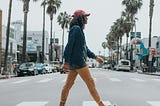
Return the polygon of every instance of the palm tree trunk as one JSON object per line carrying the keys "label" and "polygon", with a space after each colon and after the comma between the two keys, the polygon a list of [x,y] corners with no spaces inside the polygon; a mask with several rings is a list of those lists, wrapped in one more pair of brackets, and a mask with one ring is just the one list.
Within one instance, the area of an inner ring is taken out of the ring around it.
{"label": "palm tree trunk", "polygon": [[5,58],[4,62],[5,60],[4,65],[4,73],[6,76],[7,78],[9,73],[7,68],[8,66],[8,50],[9,42],[10,28],[11,12],[12,4],[12,0],[10,0],[9,5],[8,16],[8,20],[6,34],[6,45],[5,54]]}
{"label": "palm tree trunk", "polygon": [[51,23],[50,36],[50,61],[54,60],[53,59],[53,54],[52,41],[52,21],[51,19]]}
{"label": "palm tree trunk", "polygon": [[149,40],[148,49],[149,53],[148,51],[149,55],[148,57],[149,59],[148,58],[149,62],[148,60],[149,67],[148,71],[151,72],[152,72],[152,56],[150,52],[151,48],[151,38],[152,24],[153,10],[154,4],[154,0],[150,0],[150,8],[149,15],[150,19],[149,28]]}
{"label": "palm tree trunk", "polygon": [[118,36],[117,43],[117,64],[119,60],[119,38]]}
{"label": "palm tree trunk", "polygon": [[129,32],[127,32],[127,36],[125,37],[127,37],[126,44],[126,58],[128,61],[128,42]]}
{"label": "palm tree trunk", "polygon": [[23,42],[22,55],[22,63],[26,62],[26,53],[27,55],[26,51],[27,39],[27,12],[24,12],[24,25],[23,38]]}
{"label": "palm tree trunk", "polygon": [[0,64],[0,75],[2,71],[1,69],[2,65],[1,67],[2,61],[2,11],[0,9],[0,59],[1,57]]}
{"label": "palm tree trunk", "polygon": [[23,5],[24,19],[24,25],[23,29],[24,27],[23,34],[23,42],[22,55],[22,63],[26,62],[27,61],[26,57],[27,53],[26,52],[27,38],[27,16],[29,9],[29,4],[30,0],[23,0]]}
{"label": "palm tree trunk", "polygon": [[45,37],[45,3],[43,6],[43,28],[42,41],[42,63],[44,63],[44,55],[45,57],[44,52],[44,45],[45,39],[44,41]]}
{"label": "palm tree trunk", "polygon": [[151,46],[151,34],[152,28],[152,24],[153,10],[154,4],[154,0],[150,0],[150,9],[149,14],[150,18],[149,29],[149,43],[148,48],[152,47]]}
{"label": "palm tree trunk", "polygon": [[120,60],[122,57],[122,47],[121,49],[122,45],[122,35],[120,38]]}
{"label": "palm tree trunk", "polygon": [[62,65],[63,63],[63,58],[64,46],[64,29],[63,29],[62,42]]}

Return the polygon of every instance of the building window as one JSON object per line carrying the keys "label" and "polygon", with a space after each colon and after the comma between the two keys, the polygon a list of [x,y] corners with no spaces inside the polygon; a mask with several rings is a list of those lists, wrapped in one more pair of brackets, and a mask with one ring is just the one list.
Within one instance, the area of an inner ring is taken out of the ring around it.
{"label": "building window", "polygon": [[28,37],[28,40],[32,40],[32,37]]}

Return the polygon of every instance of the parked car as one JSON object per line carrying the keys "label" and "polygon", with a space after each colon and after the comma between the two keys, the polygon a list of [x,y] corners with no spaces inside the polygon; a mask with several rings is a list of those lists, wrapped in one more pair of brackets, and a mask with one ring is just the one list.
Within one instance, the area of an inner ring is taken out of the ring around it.
{"label": "parked car", "polygon": [[60,72],[61,68],[61,66],[60,61],[53,61],[50,63],[54,65],[54,70],[55,68],[54,73],[55,71]]}
{"label": "parked car", "polygon": [[45,74],[46,72],[46,70],[44,68],[42,63],[36,63],[35,65],[35,69],[38,73],[39,74]]}
{"label": "parked car", "polygon": [[111,64],[103,64],[102,67],[104,69],[111,69],[112,68]]}
{"label": "parked car", "polygon": [[20,65],[18,70],[17,71],[17,76],[31,75],[37,75],[38,73],[38,72],[35,68],[35,63],[31,62],[26,62],[28,63],[23,63]]}
{"label": "parked car", "polygon": [[121,59],[118,63],[117,67],[116,68],[117,71],[121,70],[124,71],[130,71],[130,69],[131,65],[129,60]]}
{"label": "parked car", "polygon": [[55,68],[50,65],[52,64],[44,63],[43,67],[47,74],[48,73],[52,73],[53,71],[51,70],[55,70],[53,69]]}

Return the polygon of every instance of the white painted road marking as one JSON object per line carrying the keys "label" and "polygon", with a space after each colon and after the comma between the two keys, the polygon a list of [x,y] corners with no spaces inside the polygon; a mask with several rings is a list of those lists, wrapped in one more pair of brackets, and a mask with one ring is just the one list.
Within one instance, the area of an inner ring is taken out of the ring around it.
{"label": "white painted road marking", "polygon": [[20,80],[12,83],[17,84],[25,82],[30,81],[30,79],[24,79],[22,80]]}
{"label": "white painted road marking", "polygon": [[43,83],[51,81],[53,79],[44,79],[42,80],[36,82],[38,83]]}
{"label": "white painted road marking", "polygon": [[[66,82],[67,78],[66,78],[62,80],[63,83]],[[95,78],[93,78],[95,82],[97,82],[97,78],[93,77]],[[78,77],[75,79],[80,80]]]}
{"label": "white painted road marking", "polygon": [[152,106],[160,106],[160,101],[148,101],[146,102]]}
{"label": "white painted road marking", "polygon": [[117,78],[110,78],[108,79],[114,82],[120,82],[121,80]]}
{"label": "white painted road marking", "polygon": [[0,84],[1,83],[7,82],[7,80],[0,80]]}
{"label": "white painted road marking", "polygon": [[130,78],[133,80],[139,82],[144,82],[146,81],[138,78]]}
{"label": "white painted road marking", "polygon": [[154,79],[152,80],[160,82],[160,79]]}
{"label": "white painted road marking", "polygon": [[22,102],[15,106],[45,106],[48,102],[49,101],[44,101],[42,102]]}
{"label": "white painted road marking", "polygon": [[[82,105],[83,106],[98,106],[96,102],[94,101],[84,101]],[[103,101],[105,105],[110,105],[112,104],[108,101]]]}

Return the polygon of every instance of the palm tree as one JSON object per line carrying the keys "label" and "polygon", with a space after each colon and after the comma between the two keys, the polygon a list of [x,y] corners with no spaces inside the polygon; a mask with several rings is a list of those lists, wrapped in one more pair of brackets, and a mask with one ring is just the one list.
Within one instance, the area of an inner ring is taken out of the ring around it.
{"label": "palm tree", "polygon": [[43,25],[42,38],[42,63],[44,63],[44,55],[45,57],[44,52],[44,43],[45,39],[44,41],[45,37],[45,12],[46,4],[47,4],[46,0],[44,0],[41,5],[42,7],[43,5]]}
{"label": "palm tree", "polygon": [[2,10],[0,8],[0,59],[1,57],[0,64],[0,74],[2,71],[1,69],[2,65],[1,67],[2,61]]}
{"label": "palm tree", "polygon": [[151,46],[151,34],[152,28],[152,24],[153,10],[154,4],[154,0],[150,0],[150,8],[149,15],[150,19],[149,28],[149,43],[148,48],[152,47]]}
{"label": "palm tree", "polygon": [[134,15],[137,14],[139,9],[141,9],[142,5],[143,5],[142,0],[124,0],[121,2],[123,3],[121,4],[126,6],[126,11],[128,11],[128,12],[130,16],[128,16],[132,19],[128,21],[134,22],[133,21]]}
{"label": "palm tree", "polygon": [[128,39],[130,30],[132,29],[134,24],[133,25],[134,21],[134,17],[136,13],[137,15],[138,10],[141,9],[142,4],[143,6],[142,0],[123,0],[122,3],[122,5],[126,6],[125,11],[126,12],[121,13],[123,14],[121,15],[126,17],[126,29],[127,27],[126,32],[127,39],[126,42],[126,59],[128,59],[128,51],[127,53],[128,47]]}
{"label": "palm tree", "polygon": [[53,14],[56,14],[58,8],[59,10],[61,3],[61,1],[59,0],[50,0],[46,3],[48,4],[47,11],[48,15],[49,13],[51,23],[50,36],[50,61],[54,60],[53,59],[52,50],[53,52],[52,47],[52,28],[53,18]]}
{"label": "palm tree", "polygon": [[125,11],[122,12],[122,17],[126,18],[125,19],[124,21],[124,25],[123,28],[124,26],[124,31],[126,34],[126,39],[127,37],[126,42],[126,51],[125,49],[126,55],[126,59],[128,59],[128,43],[129,33],[131,30],[133,26],[131,22],[130,23],[130,18],[131,18],[128,11],[126,10],[128,9],[124,9],[127,11],[123,12]]}
{"label": "palm tree", "polygon": [[[29,4],[30,0],[20,0],[23,2],[23,6],[24,18],[24,25],[23,29],[24,27],[23,32],[23,46],[22,50],[23,48],[22,53],[22,63],[26,62],[27,60],[26,55],[27,53],[26,52],[27,38],[27,17],[29,10]],[[35,1],[39,1],[37,0],[32,0]]]}
{"label": "palm tree", "polygon": [[11,10],[12,6],[12,0],[10,0],[9,4],[8,15],[8,20],[6,34],[6,45],[5,54],[4,67],[4,73],[8,79],[8,73],[9,75],[8,71],[7,66],[8,68],[8,50],[9,42],[10,28],[11,14],[11,12],[12,8]]}
{"label": "palm tree", "polygon": [[64,44],[64,31],[65,27],[67,30],[69,28],[69,24],[71,20],[72,16],[67,14],[66,10],[65,12],[62,12],[58,15],[57,20],[58,24],[59,22],[59,26],[60,24],[63,31],[62,40],[62,64],[63,62],[63,58]]}
{"label": "palm tree", "polygon": [[[148,46],[149,52],[151,48],[151,38],[152,24],[153,10],[154,4],[154,0],[150,0],[150,5],[149,16],[150,20],[149,27],[149,42]],[[147,59],[149,60],[149,71],[153,72],[151,71],[152,69],[152,60]],[[149,54],[148,58],[150,58],[150,54],[151,56],[150,52]]]}

